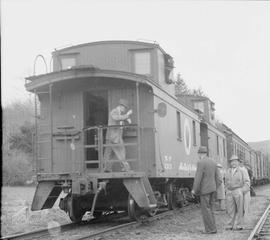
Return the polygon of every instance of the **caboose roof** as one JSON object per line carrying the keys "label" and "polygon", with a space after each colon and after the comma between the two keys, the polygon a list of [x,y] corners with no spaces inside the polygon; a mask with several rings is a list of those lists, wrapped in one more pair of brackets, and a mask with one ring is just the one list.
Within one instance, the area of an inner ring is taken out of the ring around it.
{"label": "caboose roof", "polygon": [[35,76],[31,76],[26,78],[27,82],[25,86],[28,91],[33,91],[38,88],[45,86],[52,83],[63,82],[67,80],[78,79],[84,79],[93,77],[102,78],[121,79],[126,80],[143,83],[149,83],[149,85],[158,85],[153,80],[145,75],[137,74],[129,72],[118,71],[114,70],[107,70],[86,66],[78,67],[50,73]]}
{"label": "caboose roof", "polygon": [[167,54],[164,49],[160,47],[160,45],[156,42],[152,42],[154,43],[140,41],[124,40],[108,40],[106,41],[99,41],[87,43],[80,44],[64,48],[60,49],[55,49],[54,53],[56,52],[61,54],[61,52],[65,52],[65,51],[74,49],[87,46],[99,45],[110,44],[133,44],[141,46],[147,48],[158,48],[163,54]]}

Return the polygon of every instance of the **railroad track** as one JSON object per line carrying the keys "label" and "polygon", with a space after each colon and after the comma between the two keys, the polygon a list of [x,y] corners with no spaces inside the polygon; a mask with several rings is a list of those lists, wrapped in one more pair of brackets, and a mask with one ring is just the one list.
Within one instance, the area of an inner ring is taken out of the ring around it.
{"label": "railroad track", "polygon": [[152,217],[147,217],[149,218],[142,219],[142,221],[134,221],[122,224],[112,227],[104,229],[103,229],[100,231],[99,231],[92,233],[86,235],[75,239],[73,240],[79,240],[90,239],[95,238],[99,236],[102,236],[107,233],[111,233],[117,230],[124,229],[122,228],[136,227],[146,222],[151,222],[160,219],[169,215],[172,214],[173,210],[171,210],[161,213],[160,213]]}
{"label": "railroad track", "polygon": [[63,225],[62,225],[50,228],[37,230],[20,234],[17,234],[4,237],[1,237],[1,240],[19,239],[36,239],[38,236],[38,238],[45,237],[50,235],[50,232],[57,231],[68,231],[68,229],[72,228],[76,224],[72,223],[67,224]]}
{"label": "railroad track", "polygon": [[[115,214],[111,214],[97,219],[94,219],[89,222],[74,223],[70,223],[53,227],[44,229],[41,229],[29,232],[2,237],[0,239],[2,240],[23,239],[34,239],[32,240],[41,239],[50,239],[50,236],[52,236],[58,233],[62,234],[70,231],[71,230],[88,225],[99,224],[97,223],[109,221],[117,215]],[[118,217],[122,217],[123,215],[124,214],[120,213],[116,216]]]}
{"label": "railroad track", "polygon": [[248,239],[249,240],[270,240],[270,202],[269,204],[262,216],[259,220],[255,227],[251,233]]}
{"label": "railroad track", "polygon": [[[146,222],[150,222],[161,219],[168,216],[173,214],[174,210],[159,212],[157,215],[150,217],[144,217],[139,221],[129,221],[123,217],[118,219],[119,221],[118,223],[112,222],[106,218],[102,219],[98,219],[97,221],[91,221],[87,223],[77,224],[72,223],[48,229],[44,229],[37,231],[30,232],[22,234],[15,235],[2,238],[0,238],[4,240],[11,239],[25,239],[29,240],[44,239],[68,239],[77,240],[90,239],[105,235],[106,234],[115,232],[116,230],[128,228],[133,227],[137,227]],[[184,211],[193,209],[195,205],[189,205],[178,210],[179,211]],[[105,226],[97,226],[103,224],[106,220]],[[93,225],[96,224],[96,226]]]}

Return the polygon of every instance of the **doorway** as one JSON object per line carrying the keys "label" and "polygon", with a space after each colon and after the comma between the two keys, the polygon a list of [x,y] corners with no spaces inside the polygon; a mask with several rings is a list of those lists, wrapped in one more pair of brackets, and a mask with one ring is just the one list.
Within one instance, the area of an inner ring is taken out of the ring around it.
{"label": "doorway", "polygon": [[[101,127],[107,125],[108,119],[108,92],[105,90],[97,90],[93,91],[85,92],[84,97],[84,128],[95,127]],[[85,155],[86,164],[86,168],[99,168],[99,164],[97,161],[99,160],[98,143],[98,135],[97,128],[89,130],[85,131],[85,145],[92,145],[93,147],[86,148]],[[103,130],[103,139],[105,139],[106,132]]]}

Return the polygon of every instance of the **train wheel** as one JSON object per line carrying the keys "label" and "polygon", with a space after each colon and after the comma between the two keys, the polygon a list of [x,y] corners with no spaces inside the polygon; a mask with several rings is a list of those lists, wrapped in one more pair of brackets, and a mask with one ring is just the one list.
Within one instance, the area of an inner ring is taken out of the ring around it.
{"label": "train wheel", "polygon": [[75,195],[70,195],[67,200],[67,205],[69,217],[70,217],[71,221],[77,223],[81,221],[83,216],[85,212],[85,210],[81,208],[80,204],[80,200],[79,198],[74,196]]}
{"label": "train wheel", "polygon": [[131,195],[129,193],[128,200],[128,214],[129,218],[133,220],[138,220],[136,221],[140,220],[143,216],[147,216],[145,214],[145,211],[137,205],[137,204]]}
{"label": "train wheel", "polygon": [[142,209],[142,208],[138,206],[136,202],[130,194],[129,193],[128,202],[128,215],[130,218],[130,219],[138,221],[142,220],[150,216],[150,217],[156,215],[158,209],[156,208],[149,210]]}
{"label": "train wheel", "polygon": [[154,208],[150,210],[147,210],[147,214],[152,217],[153,216],[155,216],[157,214],[158,208]]}
{"label": "train wheel", "polygon": [[169,210],[174,210],[178,208],[179,208],[179,207],[176,188],[173,183],[171,183],[168,185],[167,192],[167,198],[168,206]]}

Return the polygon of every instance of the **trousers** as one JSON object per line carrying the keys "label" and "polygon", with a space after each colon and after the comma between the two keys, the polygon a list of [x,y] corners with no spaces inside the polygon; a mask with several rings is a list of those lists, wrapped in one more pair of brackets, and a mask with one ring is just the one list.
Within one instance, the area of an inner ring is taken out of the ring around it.
{"label": "trousers", "polygon": [[[114,153],[118,159],[119,160],[120,160],[123,166],[123,170],[130,170],[130,167],[127,161],[125,161],[126,155],[125,146],[124,148],[123,141],[120,141],[120,145],[116,146],[110,146],[106,147],[104,154],[104,159],[107,163],[106,169],[110,171],[112,171],[112,164],[107,161],[110,160],[111,154]],[[108,143],[112,144],[111,142]]]}
{"label": "trousers", "polygon": [[229,218],[228,226],[234,228],[234,227],[237,228],[242,227],[243,219],[243,194],[240,188],[238,188],[231,191],[228,190],[226,194],[227,214],[228,212]]}
{"label": "trousers", "polygon": [[215,232],[217,231],[215,221],[213,210],[214,194],[214,192],[212,192],[212,193],[200,195],[200,203],[202,216],[205,229],[205,232]]}

